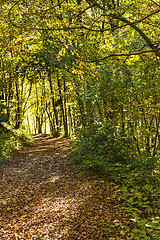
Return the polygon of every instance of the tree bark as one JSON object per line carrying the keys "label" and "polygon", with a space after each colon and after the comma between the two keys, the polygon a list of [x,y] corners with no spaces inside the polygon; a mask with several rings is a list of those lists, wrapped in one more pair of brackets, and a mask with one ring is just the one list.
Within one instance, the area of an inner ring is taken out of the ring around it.
{"label": "tree bark", "polygon": [[48,70],[48,80],[50,85],[51,97],[53,110],[55,118],[56,128],[55,137],[58,136],[59,136],[59,126],[58,115],[55,104],[54,93],[52,85],[51,72],[52,71]]}

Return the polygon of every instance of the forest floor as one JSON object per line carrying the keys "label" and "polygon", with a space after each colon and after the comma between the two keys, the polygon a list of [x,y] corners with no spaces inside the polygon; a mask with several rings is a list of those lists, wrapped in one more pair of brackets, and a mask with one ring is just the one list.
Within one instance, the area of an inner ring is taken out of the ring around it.
{"label": "forest floor", "polygon": [[117,223],[123,216],[121,209],[112,198],[114,194],[114,184],[108,180],[101,177],[91,176],[85,176],[81,174],[73,167],[69,154],[71,147],[71,140],[63,138],[53,138],[43,135],[34,135],[35,141],[30,145],[24,146],[20,148],[16,156],[0,165],[0,239],[10,240],[29,239],[35,240],[42,239],[51,239],[55,240],[60,239],[88,239],[92,240],[97,239],[99,240],[104,239],[108,240],[121,239],[126,239]]}

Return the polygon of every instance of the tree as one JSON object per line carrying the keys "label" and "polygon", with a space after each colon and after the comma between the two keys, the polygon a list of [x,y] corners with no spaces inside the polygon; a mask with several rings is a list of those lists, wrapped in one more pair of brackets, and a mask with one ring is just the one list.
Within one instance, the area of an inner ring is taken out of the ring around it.
{"label": "tree", "polygon": [[[102,124],[111,123],[121,130],[122,134],[131,136],[135,144],[137,153],[141,154],[145,151],[150,156],[156,155],[159,138],[158,96],[159,52],[159,19],[160,5],[155,1],[115,1],[94,0],[70,1],[44,1],[40,0],[32,2],[17,1],[5,3],[5,11],[8,15],[12,28],[21,34],[22,42],[18,39],[13,41],[12,57],[8,58],[16,72],[15,78],[10,71],[11,80],[7,88],[12,84],[15,89],[16,95],[7,90],[10,100],[14,100],[14,110],[11,115],[20,116],[20,120],[24,114],[23,105],[29,113],[32,107],[36,116],[39,132],[43,132],[43,124],[49,122],[52,135],[58,136],[62,130],[67,137],[69,131],[73,133],[77,127],[86,129],[95,124]],[[30,98],[25,98],[22,89],[25,82],[34,89],[29,95],[34,100],[30,103]],[[123,145],[127,144],[123,138]],[[14,123],[17,119],[12,117]],[[7,62],[7,56],[3,62]],[[42,102],[42,94],[44,97]]]}
{"label": "tree", "polygon": [[[111,52],[105,52],[103,57],[100,56],[96,59],[87,59],[92,62],[103,61],[109,57],[119,57],[124,56],[129,57],[135,55],[146,54],[150,52],[155,54],[156,57],[160,58],[159,43],[159,19],[160,5],[155,1],[127,1],[100,1],[90,0],[84,1],[69,1],[64,1],[53,4],[51,0],[44,3],[43,1],[39,1],[31,3],[26,3],[24,4],[18,1],[12,5],[9,10],[8,15],[11,23],[15,28],[20,29],[40,31],[46,30],[49,31],[62,31],[67,32],[71,35],[77,35],[82,36],[87,35],[98,34],[102,36],[99,40],[99,44],[104,44],[107,49],[108,41],[105,45],[105,40],[112,42],[109,38],[117,38],[118,33],[125,36],[127,44],[123,47],[121,51],[120,51],[118,46]],[[139,40],[138,46],[134,47],[131,46]],[[128,44],[132,40],[132,44]],[[17,15],[17,9],[19,9]],[[21,13],[23,8],[23,14]],[[118,41],[117,45],[120,45]]]}

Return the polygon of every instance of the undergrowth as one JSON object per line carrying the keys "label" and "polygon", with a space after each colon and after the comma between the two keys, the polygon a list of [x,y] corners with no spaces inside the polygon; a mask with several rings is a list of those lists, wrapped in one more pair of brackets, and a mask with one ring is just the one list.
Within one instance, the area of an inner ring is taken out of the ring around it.
{"label": "undergrowth", "polygon": [[12,127],[7,124],[3,124],[5,125],[1,128],[0,129],[0,163],[8,159],[13,156],[19,146],[33,141],[32,137],[30,135],[27,130],[22,129],[16,130],[12,128]]}
{"label": "undergrowth", "polygon": [[[125,135],[110,124],[102,127],[100,126],[93,126],[80,132],[77,136],[73,151],[73,155],[74,163],[81,172],[98,174],[102,176],[107,176],[114,185],[114,193],[111,197],[120,207],[125,217],[114,222],[109,226],[108,231],[112,231],[118,226],[121,230],[122,239],[136,239],[140,240],[145,239],[157,240],[160,239],[160,180],[160,165],[158,157],[150,157],[143,153],[139,156],[136,152],[136,147],[130,136]],[[106,179],[106,188],[108,184]]]}

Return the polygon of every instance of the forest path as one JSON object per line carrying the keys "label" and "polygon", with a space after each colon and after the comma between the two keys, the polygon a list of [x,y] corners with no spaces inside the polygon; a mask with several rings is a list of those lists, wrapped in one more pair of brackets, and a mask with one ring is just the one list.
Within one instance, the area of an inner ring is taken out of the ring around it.
{"label": "forest path", "polygon": [[29,239],[35,240],[42,239],[70,239],[113,239],[107,229],[107,224],[117,218],[114,208],[112,209],[112,202],[109,197],[113,189],[109,187],[107,193],[104,181],[97,181],[95,177],[88,177],[82,176],[73,168],[68,151],[71,147],[71,141],[64,138],[52,138],[42,135],[34,135],[35,142],[30,146],[21,147],[17,155],[12,159],[0,164],[0,239],[10,240]]}

